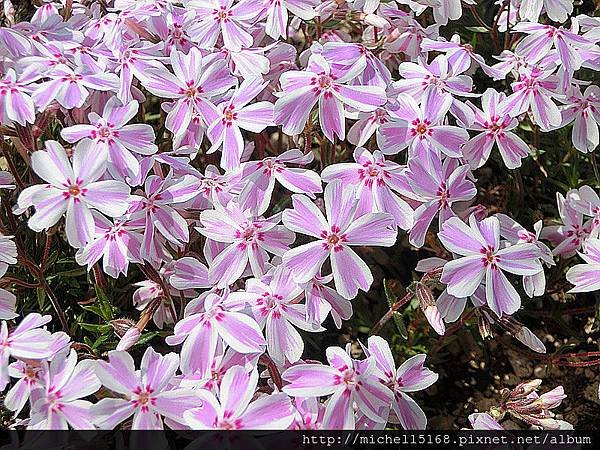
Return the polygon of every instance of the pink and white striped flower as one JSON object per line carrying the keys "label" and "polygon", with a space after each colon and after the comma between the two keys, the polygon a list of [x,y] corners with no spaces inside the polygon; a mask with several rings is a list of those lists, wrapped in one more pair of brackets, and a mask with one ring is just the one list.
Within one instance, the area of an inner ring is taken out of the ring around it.
{"label": "pink and white striped flower", "polygon": [[91,209],[94,209],[110,217],[118,217],[124,214],[129,205],[130,188],[123,182],[112,180],[98,180],[105,174],[107,162],[107,154],[103,152],[98,153],[90,140],[82,140],[73,151],[72,164],[64,148],[57,141],[46,141],[46,151],[35,151],[31,156],[32,168],[47,183],[42,189],[38,184],[24,190],[19,197],[19,207],[26,208],[32,204],[36,210],[27,223],[35,231],[41,231],[50,228],[66,213],[66,232],[69,243],[74,247],[81,248],[90,240],[94,230],[94,222]]}
{"label": "pink and white striped flower", "polygon": [[478,222],[474,215],[470,215],[468,226],[459,217],[447,219],[438,235],[443,245],[450,251],[458,255],[457,259],[447,262],[444,266],[440,280],[447,285],[447,292],[451,295],[462,298],[471,296],[485,279],[486,299],[489,307],[499,317],[505,314],[511,315],[518,310],[521,304],[520,296],[503,271],[523,276],[532,276],[543,270],[540,261],[540,251],[535,244],[527,242],[507,246],[500,240],[500,223],[497,217],[490,217]]}
{"label": "pink and white striped flower", "polygon": [[473,169],[479,168],[487,162],[494,144],[497,144],[502,159],[507,168],[514,169],[521,166],[521,160],[529,155],[529,147],[518,135],[511,131],[518,127],[519,121],[515,118],[510,116],[502,111],[501,106],[506,96],[489,87],[481,98],[482,110],[470,104],[475,114],[475,120],[469,128],[482,132],[469,140],[463,147],[463,155]]}
{"label": "pink and white striped flower", "polygon": [[467,131],[458,127],[444,124],[444,119],[452,104],[452,97],[438,94],[435,90],[429,90],[425,94],[422,104],[418,105],[413,98],[406,94],[399,94],[395,108],[389,110],[393,120],[381,126],[378,143],[380,148],[384,154],[395,154],[409,146],[409,157],[416,156],[424,159],[429,152],[440,152],[452,158],[458,158],[462,156],[462,145],[468,141],[469,136]]}
{"label": "pink and white striped flower", "polygon": [[263,395],[252,401],[255,395],[259,378],[257,369],[248,372],[244,367],[236,366],[229,369],[222,379],[218,393],[218,398],[208,391],[201,391],[199,395],[203,406],[189,410],[185,414],[187,425],[193,429],[249,430],[278,430],[287,429],[291,424],[294,418],[294,410],[290,399],[285,393],[273,393],[269,395]]}
{"label": "pink and white striped flower", "polygon": [[108,153],[108,169],[111,174],[124,179],[126,177],[135,178],[139,171],[139,161],[131,152],[143,155],[150,155],[157,152],[158,148],[154,143],[155,136],[152,127],[146,124],[134,124],[126,125],[137,113],[139,105],[135,100],[124,105],[115,97],[111,97],[104,107],[103,116],[93,112],[89,114],[90,125],[80,124],[65,128],[61,131],[61,135],[67,142],[74,143],[83,139],[90,139],[101,153]]}
{"label": "pink and white striped flower", "polygon": [[352,359],[347,352],[338,347],[329,347],[326,352],[329,366],[318,364],[299,364],[291,367],[282,373],[282,377],[288,384],[284,385],[283,391],[289,395],[296,397],[319,397],[331,395],[326,407],[323,419],[323,428],[328,429],[354,429],[355,423],[353,404],[358,405],[358,410],[372,420],[378,423],[385,423],[393,396],[391,390],[379,381],[377,374],[376,360],[372,357],[362,360]]}
{"label": "pink and white striped flower", "polygon": [[206,61],[199,50],[192,47],[186,55],[175,49],[171,50],[169,61],[174,72],[174,75],[164,66],[160,69],[148,69],[145,74],[146,78],[143,82],[144,87],[153,94],[163,98],[173,99],[173,103],[167,115],[165,126],[177,136],[185,133],[195,113],[200,115],[205,125],[211,124],[216,117],[216,109],[211,100],[215,97],[223,94],[234,85],[235,80],[229,73],[224,61],[220,60]]}
{"label": "pink and white striped flower", "polygon": [[336,179],[340,180],[346,185],[351,185],[355,187],[359,205],[356,213],[360,215],[367,213],[388,213],[393,217],[397,226],[404,230],[409,230],[413,224],[413,210],[408,203],[392,190],[401,191],[406,183],[403,179],[403,167],[391,161],[387,161],[380,151],[371,152],[359,146],[354,152],[355,163],[342,163],[330,165],[322,171],[321,176],[326,183]]}
{"label": "pink and white striped flower", "polygon": [[80,399],[96,392],[101,385],[94,372],[94,362],[90,360],[77,361],[77,353],[72,348],[69,353],[67,349],[54,357],[50,363],[42,362],[42,387],[31,392],[31,402],[32,406],[31,419],[28,429],[36,429],[45,430],[49,429],[60,430],[67,430],[69,425],[74,429],[85,429],[90,430],[95,428],[92,422],[93,417],[90,412],[91,402]]}
{"label": "pink and white striped flower", "polygon": [[244,146],[244,142],[241,131],[242,129],[256,133],[263,131],[268,125],[274,125],[273,118],[273,104],[265,101],[249,103],[268,85],[259,78],[246,79],[234,92],[229,100],[218,105],[217,112],[212,121],[208,123],[207,135],[213,144],[208,153],[212,153],[220,149],[222,153],[221,162],[221,167],[227,171],[239,168]]}
{"label": "pink and white striped flower", "polygon": [[191,39],[204,49],[211,49],[216,46],[218,38],[222,36],[223,44],[226,49],[233,51],[239,51],[243,48],[253,47],[253,36],[247,31],[255,18],[261,11],[260,7],[254,0],[241,0],[234,4],[234,0],[192,0],[186,3],[190,9],[195,12],[195,20],[190,23],[186,30]]}
{"label": "pink and white striped flower", "polygon": [[249,264],[254,277],[261,277],[266,271],[269,258],[268,253],[280,256],[284,254],[294,240],[295,234],[279,224],[281,217],[280,213],[267,219],[256,215],[250,210],[242,210],[238,204],[232,201],[225,207],[215,203],[215,209],[203,211],[200,215],[201,226],[197,230],[211,241],[226,244],[209,266],[209,281],[221,288],[226,287],[240,278]]}
{"label": "pink and white striped flower", "polygon": [[317,240],[289,250],[283,256],[283,263],[293,274],[297,282],[302,283],[310,281],[320,270],[325,261],[330,258],[336,289],[344,298],[351,299],[357,295],[359,288],[367,292],[374,279],[366,263],[350,247],[363,245],[392,246],[396,242],[397,230],[393,217],[386,213],[371,213],[361,214],[357,213],[358,203],[352,186],[344,186],[340,180],[335,180],[327,185],[324,196],[327,219],[308,197],[296,194],[292,196],[293,208],[283,212],[283,221],[288,229],[317,238]]}
{"label": "pink and white striped flower", "polygon": [[365,112],[373,111],[388,100],[382,88],[374,86],[363,86],[347,85],[358,74],[353,71],[347,71],[343,75],[337,72],[323,56],[314,53],[310,58],[305,71],[289,71],[282,74],[280,78],[280,83],[283,91],[275,106],[275,123],[283,125],[283,130],[286,134],[293,135],[299,134],[303,129],[315,104],[319,103],[319,121],[324,134],[332,143],[336,135],[343,140],[346,134],[345,129],[344,105]]}
{"label": "pink and white striped flower", "polygon": [[397,420],[405,430],[424,430],[428,422],[424,412],[416,402],[407,394],[428,388],[437,381],[439,375],[424,367],[426,354],[418,354],[404,361],[397,370],[389,344],[379,336],[372,336],[368,339],[366,352],[374,358],[376,362],[375,376],[379,378],[380,382],[388,387],[393,391],[394,397],[391,406]]}
{"label": "pink and white striped flower", "polygon": [[176,324],[174,330],[174,335],[167,338],[167,344],[172,345],[184,344],[181,351],[181,371],[186,374],[194,374],[197,370],[201,376],[205,377],[211,369],[211,364],[218,347],[218,341],[222,340],[236,351],[243,354],[263,352],[266,342],[256,321],[247,315],[241,312],[230,310],[231,303],[237,303],[231,300],[227,295],[221,296],[211,293],[206,296],[203,305],[203,311],[188,315]]}
{"label": "pink and white striped flower", "polygon": [[108,357],[108,361],[95,361],[95,372],[102,385],[114,392],[120,394],[120,398],[104,398],[92,406],[90,411],[93,422],[98,427],[104,429],[113,429],[121,422],[133,415],[132,429],[136,430],[155,429],[163,429],[162,416],[182,426],[186,425],[183,416],[184,412],[196,406],[200,400],[194,390],[179,388],[171,388],[169,385],[179,367],[179,356],[173,353],[162,356],[149,347],[142,358],[140,370],[136,371],[132,357],[126,351],[110,351]]}
{"label": "pink and white striped flower", "polygon": [[117,92],[119,85],[119,79],[115,74],[106,72],[100,72],[96,73],[77,68],[74,70],[63,64],[56,66],[46,73],[43,77],[51,79],[38,85],[33,94],[33,99],[37,107],[41,110],[45,109],[54,99],[64,108],[69,109],[82,107],[90,94],[89,89],[99,91],[110,91]]}

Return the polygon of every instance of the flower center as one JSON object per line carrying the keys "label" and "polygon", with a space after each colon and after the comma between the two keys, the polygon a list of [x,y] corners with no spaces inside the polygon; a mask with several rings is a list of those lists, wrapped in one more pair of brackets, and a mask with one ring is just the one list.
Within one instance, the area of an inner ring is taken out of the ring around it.
{"label": "flower center", "polygon": [[320,75],[318,78],[317,82],[320,88],[325,90],[329,90],[332,86],[333,82],[330,76],[326,75]]}
{"label": "flower center", "polygon": [[68,189],[68,194],[69,192],[70,196],[77,197],[81,192],[81,190],[79,186],[77,185],[70,185]]}
{"label": "flower center", "polygon": [[102,138],[108,138],[111,134],[111,132],[109,128],[107,127],[101,127],[98,131],[98,135]]}
{"label": "flower center", "polygon": [[480,253],[484,254],[484,258],[481,260],[486,268],[489,264],[494,270],[496,267],[497,263],[500,259],[500,257],[496,255],[494,249],[490,246],[486,247],[488,248],[482,248]]}
{"label": "flower center", "polygon": [[334,251],[338,251],[342,249],[342,243],[346,241],[346,234],[340,234],[340,228],[335,225],[331,226],[331,231],[322,231],[321,236],[323,240],[323,248],[328,250],[333,249]]}

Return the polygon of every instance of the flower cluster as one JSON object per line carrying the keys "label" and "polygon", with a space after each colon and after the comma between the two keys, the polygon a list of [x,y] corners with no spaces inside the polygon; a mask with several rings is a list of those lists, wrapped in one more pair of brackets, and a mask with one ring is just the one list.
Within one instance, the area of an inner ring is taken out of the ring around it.
{"label": "flower cluster", "polygon": [[[561,225],[534,224],[531,231],[478,196],[478,169],[491,163],[511,171],[540,156],[539,135],[568,127],[575,159],[599,146],[600,88],[585,79],[600,68],[600,18],[574,14],[574,1],[506,0],[494,9],[495,62],[479,54],[463,35],[446,36],[446,24],[478,9],[475,1],[211,0],[164,0],[44,1],[29,20],[20,22],[9,12],[0,33],[0,142],[4,156],[19,155],[13,178],[1,172],[2,200],[12,202],[9,223],[20,220],[36,233],[64,236],[73,260],[93,273],[99,290],[106,280],[130,277],[134,266],[144,274],[133,297],[140,321],[113,323],[121,342],[103,358],[82,358],[67,331],[51,333],[44,327],[52,316],[30,313],[11,326],[21,313],[15,294],[0,288],[0,382],[6,407],[16,415],[28,410],[28,428],[114,428],[130,420],[132,429],[192,428],[215,429],[373,429],[396,423],[405,429],[425,429],[426,415],[411,395],[434,384],[439,376],[426,367],[426,354],[415,352],[398,366],[387,340],[377,336],[360,339],[358,349],[326,348],[327,365],[306,359],[305,339],[353,317],[353,300],[375,286],[371,252],[403,245],[437,253],[412,268],[425,274],[406,295],[416,297],[428,322],[440,336],[470,308],[485,328],[496,323],[536,352],[545,352],[544,343],[512,317],[523,305],[522,296],[539,297],[546,292],[546,272],[558,258],[569,259],[578,252],[585,262],[571,267],[565,276],[577,292],[600,290],[600,197],[587,185],[557,195]],[[549,410],[561,404],[562,389],[537,396],[535,381],[510,392],[502,410],[538,427],[558,428]],[[131,351],[152,319],[164,333],[160,353],[150,346],[137,364]],[[6,233],[0,236],[0,277],[27,252]],[[43,264],[31,266],[40,290],[48,289],[44,276]],[[490,416],[472,418],[473,427],[496,426]],[[536,136],[531,147],[523,138],[529,132]],[[60,300],[52,302],[60,319]]]}

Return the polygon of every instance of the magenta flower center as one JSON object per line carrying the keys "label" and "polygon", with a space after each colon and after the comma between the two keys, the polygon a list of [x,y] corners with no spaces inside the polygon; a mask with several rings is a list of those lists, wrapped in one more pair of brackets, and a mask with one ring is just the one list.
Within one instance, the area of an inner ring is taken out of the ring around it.
{"label": "magenta flower center", "polygon": [[77,185],[72,185],[68,188],[68,192],[70,196],[77,197],[81,192],[81,190],[79,186]]}
{"label": "magenta flower center", "polygon": [[111,130],[107,127],[101,127],[98,131],[98,135],[102,138],[106,138],[110,137],[111,133]]}
{"label": "magenta flower center", "polygon": [[412,135],[419,138],[424,138],[428,135],[432,135],[432,129],[428,126],[432,123],[429,120],[425,119],[422,121],[416,118],[412,123],[413,127],[411,131]]}
{"label": "magenta flower center", "polygon": [[439,188],[438,187],[437,195],[439,199],[439,204],[440,208],[445,208],[448,206],[450,197],[450,193],[447,187],[445,182],[442,182]]}
{"label": "magenta flower center", "polygon": [[220,10],[214,10],[213,13],[215,16],[215,20],[220,21],[226,22],[229,21],[229,17],[232,15],[231,11],[226,10],[224,6],[222,6]]}
{"label": "magenta flower center", "polygon": [[224,417],[216,423],[216,428],[220,429],[229,430],[234,430],[242,428],[242,421],[239,419],[232,419],[233,413],[230,411],[224,411]]}
{"label": "magenta flower center", "polygon": [[320,88],[326,90],[330,89],[333,83],[333,82],[330,76],[326,75],[320,75],[318,78],[318,84]]}
{"label": "magenta flower center", "polygon": [[338,251],[342,249],[342,243],[346,241],[346,234],[340,234],[340,228],[335,225],[331,225],[331,232],[325,231],[325,230],[321,232],[321,236],[324,240],[323,247],[328,250],[333,249],[334,251]]}
{"label": "magenta flower center", "polygon": [[152,396],[154,390],[148,386],[145,389],[139,386],[133,391],[134,397],[132,401],[135,407],[140,407],[144,411],[148,411],[150,406],[155,405],[156,401],[155,397]]}
{"label": "magenta flower center", "polygon": [[497,264],[500,259],[501,258],[497,255],[496,255],[494,250],[493,247],[489,246],[487,248],[483,248],[481,249],[481,253],[485,255],[482,261],[485,267],[486,267],[490,264],[493,269],[495,269]]}

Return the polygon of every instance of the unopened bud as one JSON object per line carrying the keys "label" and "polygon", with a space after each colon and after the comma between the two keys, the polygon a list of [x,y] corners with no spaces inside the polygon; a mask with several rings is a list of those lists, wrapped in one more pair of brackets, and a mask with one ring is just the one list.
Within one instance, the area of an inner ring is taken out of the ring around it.
{"label": "unopened bud", "polygon": [[541,385],[542,381],[541,379],[537,379],[522,383],[516,386],[511,393],[510,398],[513,400],[522,398],[526,397],[537,389]]}
{"label": "unopened bud", "polygon": [[120,350],[124,351],[127,350],[137,343],[141,335],[141,333],[139,329],[135,327],[132,327],[125,333],[117,345],[116,350]]}
{"label": "unopened bud", "polygon": [[112,327],[116,335],[121,338],[133,327],[135,327],[136,323],[133,320],[125,318],[118,319],[112,320],[109,323]]}
{"label": "unopened bud", "polygon": [[558,386],[552,390],[541,395],[539,397],[535,402],[540,404],[546,409],[552,409],[558,407],[561,403],[563,399],[567,397],[564,393],[564,390],[562,386]]}
{"label": "unopened bud", "polygon": [[416,285],[416,296],[419,301],[420,306],[429,323],[439,335],[445,335],[445,325],[437,306],[431,290],[422,282],[418,282]]}

